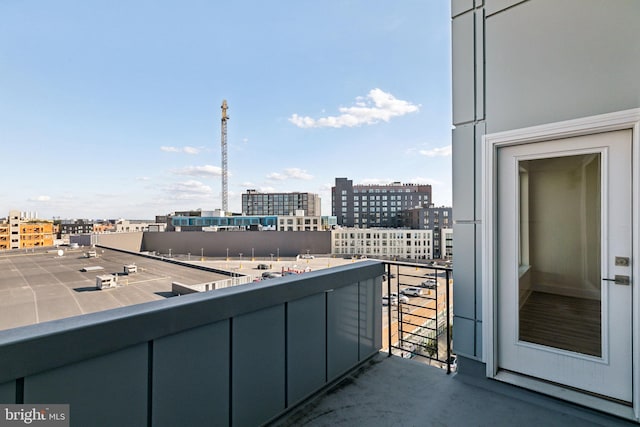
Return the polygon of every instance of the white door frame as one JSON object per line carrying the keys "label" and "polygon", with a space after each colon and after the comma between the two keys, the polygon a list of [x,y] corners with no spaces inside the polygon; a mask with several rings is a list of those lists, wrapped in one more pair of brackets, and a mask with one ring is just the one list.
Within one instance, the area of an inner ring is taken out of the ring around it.
{"label": "white door frame", "polygon": [[[583,404],[624,417],[636,420],[640,419],[640,287],[640,225],[640,122],[640,108],[628,110],[520,129],[490,134],[483,136],[482,165],[482,252],[483,344],[483,359],[486,364],[486,373],[488,377],[512,383],[544,393]],[[498,372],[497,329],[497,293],[496,224],[497,202],[496,197],[497,179],[497,149],[507,146],[538,142],[617,130],[632,129],[632,247],[632,277],[638,283],[632,283],[632,322],[633,408],[617,404],[592,396],[505,372]]]}

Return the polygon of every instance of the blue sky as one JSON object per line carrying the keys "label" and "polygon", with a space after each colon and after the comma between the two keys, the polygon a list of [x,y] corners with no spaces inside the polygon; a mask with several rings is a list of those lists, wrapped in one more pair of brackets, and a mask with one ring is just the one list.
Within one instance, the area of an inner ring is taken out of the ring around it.
{"label": "blue sky", "polygon": [[432,184],[434,203],[451,206],[451,148],[450,17],[448,1],[401,0],[397,1],[354,0],[302,1],[123,1],[109,2],[66,0],[32,2],[0,0],[0,145],[4,182],[0,189],[0,218],[10,210],[37,211],[41,218],[149,218],[179,210],[196,209],[211,210],[221,208],[220,104],[228,100],[228,126],[229,210],[239,212],[241,194],[249,188],[261,191],[294,191],[318,193],[322,198],[323,215],[330,215],[330,191],[336,177],[349,177],[356,184],[388,183],[394,181]]}

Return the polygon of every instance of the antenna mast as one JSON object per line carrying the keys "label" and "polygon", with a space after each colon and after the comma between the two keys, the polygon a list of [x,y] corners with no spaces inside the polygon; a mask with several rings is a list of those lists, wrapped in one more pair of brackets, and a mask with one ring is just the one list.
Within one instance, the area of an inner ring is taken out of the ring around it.
{"label": "antenna mast", "polygon": [[227,120],[229,119],[227,115],[227,101],[223,100],[221,108],[222,109],[221,128],[221,139],[222,161],[222,210],[226,212],[228,211],[228,177],[227,154]]}

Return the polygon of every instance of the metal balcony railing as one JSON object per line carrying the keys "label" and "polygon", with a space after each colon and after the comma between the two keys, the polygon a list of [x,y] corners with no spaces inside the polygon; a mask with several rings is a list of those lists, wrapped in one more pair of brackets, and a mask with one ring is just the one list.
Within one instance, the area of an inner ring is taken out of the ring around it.
{"label": "metal balcony railing", "polygon": [[[204,292],[18,328],[0,332],[0,402],[17,404],[42,403],[70,405],[72,425],[112,426],[241,425],[260,425],[281,416],[351,372],[381,350],[406,357],[423,357],[434,363],[446,363],[451,356],[451,269],[417,264],[368,260],[339,267],[208,292]],[[398,301],[382,307],[383,295],[398,294]],[[408,293],[408,301],[399,298]]]}
{"label": "metal balcony railing", "polygon": [[71,426],[194,426],[205,425],[252,426],[264,424],[291,410],[379,353],[382,343],[381,304],[384,264],[378,261],[364,262],[207,292],[193,294],[12,329],[0,332],[0,403],[19,404],[70,404]]}
{"label": "metal balcony railing", "polygon": [[448,267],[430,266],[415,263],[387,262],[385,266],[386,273],[383,277],[383,348],[388,351],[389,357],[393,354],[409,358],[418,357],[436,365],[444,367],[450,373],[456,359],[452,355],[451,339],[452,319],[452,269]]}

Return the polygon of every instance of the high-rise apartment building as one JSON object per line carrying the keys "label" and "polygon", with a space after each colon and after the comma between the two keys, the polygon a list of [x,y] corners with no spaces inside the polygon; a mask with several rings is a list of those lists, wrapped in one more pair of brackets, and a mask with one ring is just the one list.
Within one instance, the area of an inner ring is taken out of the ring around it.
{"label": "high-rise apartment building", "polygon": [[321,199],[317,194],[302,192],[276,193],[263,193],[251,189],[246,191],[242,196],[242,211],[244,215],[253,216],[275,215],[280,216],[295,215],[299,210],[303,211],[303,215],[310,216],[321,216]]}
{"label": "high-rise apartment building", "polygon": [[336,216],[338,224],[342,226],[363,228],[384,227],[396,228],[401,227],[407,227],[405,215],[408,210],[418,207],[427,207],[431,205],[432,197],[432,189],[430,184],[404,184],[397,182],[385,185],[354,185],[352,180],[345,178],[336,178],[335,185],[332,189],[332,215]]}

